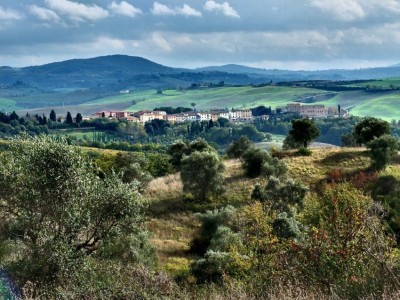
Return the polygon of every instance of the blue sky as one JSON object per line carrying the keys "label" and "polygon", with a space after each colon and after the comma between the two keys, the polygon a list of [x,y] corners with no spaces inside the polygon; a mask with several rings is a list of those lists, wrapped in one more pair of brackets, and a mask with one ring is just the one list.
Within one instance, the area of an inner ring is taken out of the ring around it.
{"label": "blue sky", "polygon": [[391,65],[400,62],[400,0],[185,0],[35,0],[0,0],[0,66],[6,65],[16,67],[41,64],[73,58],[83,58],[114,54],[124,54],[144,57],[162,64],[175,67],[195,67],[233,63],[257,67],[297,70],[301,69],[356,68]]}

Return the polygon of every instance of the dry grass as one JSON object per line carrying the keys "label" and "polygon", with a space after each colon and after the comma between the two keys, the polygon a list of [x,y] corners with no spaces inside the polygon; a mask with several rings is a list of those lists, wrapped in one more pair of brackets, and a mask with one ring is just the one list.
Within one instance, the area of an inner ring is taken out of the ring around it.
{"label": "dry grass", "polygon": [[183,188],[182,183],[179,176],[179,172],[175,174],[169,175],[152,180],[149,185],[144,196],[146,198],[153,199],[162,199],[171,198],[182,197],[183,193]]}
{"label": "dry grass", "polygon": [[329,148],[327,149],[313,149],[311,156],[285,158],[284,161],[289,167],[289,176],[308,185],[313,185],[327,177],[328,172],[336,169],[340,169],[344,172],[349,173],[365,170],[369,166],[371,162],[370,158],[366,156],[364,148]]}
{"label": "dry grass", "polygon": [[240,160],[237,159],[233,160],[228,160],[224,161],[225,169],[225,183],[226,193],[220,197],[220,201],[222,205],[230,204],[235,206],[244,204],[251,199],[251,195],[255,185],[258,184],[262,184],[266,182],[266,178],[250,178],[246,177]]}
{"label": "dry grass", "polygon": [[[151,181],[144,195],[149,204],[147,212],[147,227],[151,234],[151,243],[156,247],[161,269],[175,275],[188,271],[190,263],[194,258],[188,252],[190,243],[199,227],[200,223],[193,211],[193,206],[189,203],[185,202],[182,184],[179,173],[155,179]],[[335,169],[340,169],[347,172],[361,171],[369,166],[370,160],[365,154],[363,149],[346,149],[335,148],[331,149],[314,149],[311,157],[292,157],[283,159],[289,168],[289,176],[294,178],[308,185],[313,185],[326,178],[328,172]],[[250,179],[245,176],[240,160],[224,160],[225,170],[224,176],[226,193],[209,203],[200,206],[200,211],[208,208],[208,206],[221,207],[228,205],[240,206],[249,202],[255,184],[265,184],[267,178],[261,178]],[[270,299],[319,299],[306,294],[302,297],[296,291],[295,294],[281,295],[276,296],[270,295]],[[215,299],[228,299],[217,295]]]}
{"label": "dry grass", "polygon": [[194,213],[187,210],[183,199],[182,183],[178,173],[158,178],[151,181],[144,195],[145,199],[147,199],[149,204],[147,214],[149,218],[146,223],[148,229],[151,233],[151,237],[150,241],[156,248],[160,269],[164,270],[174,275],[187,271],[192,260],[188,252],[194,233],[200,225]]}

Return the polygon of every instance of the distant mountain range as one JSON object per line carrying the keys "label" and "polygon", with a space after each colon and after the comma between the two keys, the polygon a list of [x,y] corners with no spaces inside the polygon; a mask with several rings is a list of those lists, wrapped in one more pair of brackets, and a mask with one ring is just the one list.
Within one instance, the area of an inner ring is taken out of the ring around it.
{"label": "distant mountain range", "polygon": [[0,67],[0,87],[14,84],[16,82],[22,82],[24,86],[28,86],[43,90],[66,89],[88,89],[115,90],[127,88],[162,88],[175,86],[187,86],[193,83],[214,82],[224,82],[231,85],[258,84],[269,82],[315,80],[356,80],[379,79],[391,77],[400,77],[400,65],[382,68],[372,68],[353,70],[296,71],[261,69],[232,64],[220,66],[213,66],[195,69],[184,69],[164,66],[143,58],[123,55],[113,55],[86,59],[76,59],[36,66],[20,68]]}

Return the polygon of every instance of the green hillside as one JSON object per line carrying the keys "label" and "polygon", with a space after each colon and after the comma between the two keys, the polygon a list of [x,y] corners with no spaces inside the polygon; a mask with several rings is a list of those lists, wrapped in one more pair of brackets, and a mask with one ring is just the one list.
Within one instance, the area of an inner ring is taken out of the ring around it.
{"label": "green hillside", "polygon": [[[350,113],[357,116],[375,116],[386,120],[399,119],[400,113],[400,90],[396,90],[400,85],[399,79],[391,79],[379,81],[369,81],[351,84],[348,86],[365,88],[365,90],[356,90],[334,91],[302,87],[280,86],[268,86],[258,87],[248,86],[230,87],[232,86],[193,89],[171,89],[163,90],[162,94],[158,94],[155,89],[131,89],[130,93],[122,94],[118,92],[94,90],[89,89],[70,91],[45,92],[26,90],[10,90],[0,89],[0,110],[9,111],[18,110],[24,113],[29,110],[33,113],[47,113],[53,108],[60,115],[70,111],[74,113],[80,112],[85,115],[89,115],[100,110],[125,110],[129,111],[150,110],[162,106],[179,107],[177,106],[191,107],[192,102],[196,104],[196,110],[206,110],[214,108],[249,108],[261,105],[270,106],[274,108],[285,105],[290,102],[295,101],[323,104],[331,106],[341,105],[345,109],[351,108]],[[365,86],[374,86],[378,89],[370,92]]]}
{"label": "green hillside", "polygon": [[[190,107],[190,103],[196,103],[197,110],[204,110],[214,108],[245,108],[254,107],[260,105],[270,106],[273,108],[280,106],[284,106],[289,102],[306,98],[313,96],[323,95],[329,93],[328,91],[306,88],[292,87],[270,86],[256,88],[249,86],[243,87],[233,87],[207,88],[195,90],[188,90],[182,91],[170,90],[164,91],[162,95],[157,94],[154,90],[135,92],[128,94],[105,98],[91,102],[91,104],[103,104],[104,106],[120,102],[135,101],[136,104],[126,108],[126,110],[135,111],[149,109],[162,106],[170,106],[174,107],[181,106]],[[400,91],[366,92],[367,91],[349,91],[337,92],[333,98],[314,102],[313,103],[323,104],[333,106],[340,105],[344,108],[351,108],[351,114],[358,116],[373,116],[388,120],[398,119],[400,114]]]}

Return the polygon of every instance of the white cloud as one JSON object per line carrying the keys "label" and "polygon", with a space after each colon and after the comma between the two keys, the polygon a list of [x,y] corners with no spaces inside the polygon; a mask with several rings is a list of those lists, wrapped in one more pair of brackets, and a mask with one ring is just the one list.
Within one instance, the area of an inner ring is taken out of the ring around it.
{"label": "white cloud", "polygon": [[171,8],[166,5],[162,4],[158,2],[154,2],[152,10],[151,9],[152,14],[157,15],[165,15],[163,16],[170,15],[181,15],[189,17],[189,16],[200,17],[202,16],[201,12],[196,10],[190,6],[184,3],[182,7],[179,7]]}
{"label": "white cloud", "polygon": [[176,14],[175,10],[172,9],[165,5],[158,2],[154,2],[153,4],[152,13],[155,15],[174,15]]}
{"label": "white cloud", "polygon": [[57,13],[49,9],[37,6],[38,5],[34,5],[30,6],[30,12],[34,15],[41,20],[45,21],[49,21],[56,22],[60,21],[60,18]]}
{"label": "white cloud", "polygon": [[113,11],[116,14],[118,14],[130,17],[134,17],[138,15],[143,13],[141,9],[137,8],[129,3],[125,1],[123,1],[118,4],[118,3],[114,1],[109,5],[109,9]]}
{"label": "white cloud", "polygon": [[367,14],[364,8],[358,0],[334,0],[336,1],[328,0],[310,0],[310,4],[315,7],[326,13],[329,13],[333,14],[335,18],[344,21],[353,21],[364,18]]}
{"label": "white cloud", "polygon": [[88,5],[67,0],[45,0],[49,7],[54,10],[61,14],[68,16],[71,20],[78,21],[90,20],[92,21],[104,18],[108,16],[108,11],[94,4]]}
{"label": "white cloud", "polygon": [[2,21],[19,20],[23,18],[23,16],[18,12],[14,10],[3,8],[1,5],[0,7],[0,20]]}
{"label": "white cloud", "polygon": [[205,4],[204,7],[206,10],[211,11],[219,12],[225,15],[226,16],[236,18],[240,18],[240,16],[236,10],[227,2],[222,2],[224,3],[220,4],[212,0],[208,0]]}
{"label": "white cloud", "polygon": [[168,52],[172,51],[172,47],[168,41],[162,36],[162,34],[156,32],[152,34],[151,39],[152,43],[158,48],[164,51]]}
{"label": "white cloud", "polygon": [[187,16],[191,16],[200,17],[202,16],[201,12],[198,11],[189,6],[190,5],[184,4],[182,8],[177,8],[177,11],[181,14]]}
{"label": "white cloud", "polygon": [[310,4],[315,7],[319,9],[323,12],[328,14],[332,14],[336,19],[344,21],[354,21],[358,20],[363,19],[371,15],[380,15],[384,11],[396,14],[396,15],[400,14],[400,1],[396,0],[371,0],[367,1],[363,0],[334,0],[336,1],[328,0],[310,0]]}

